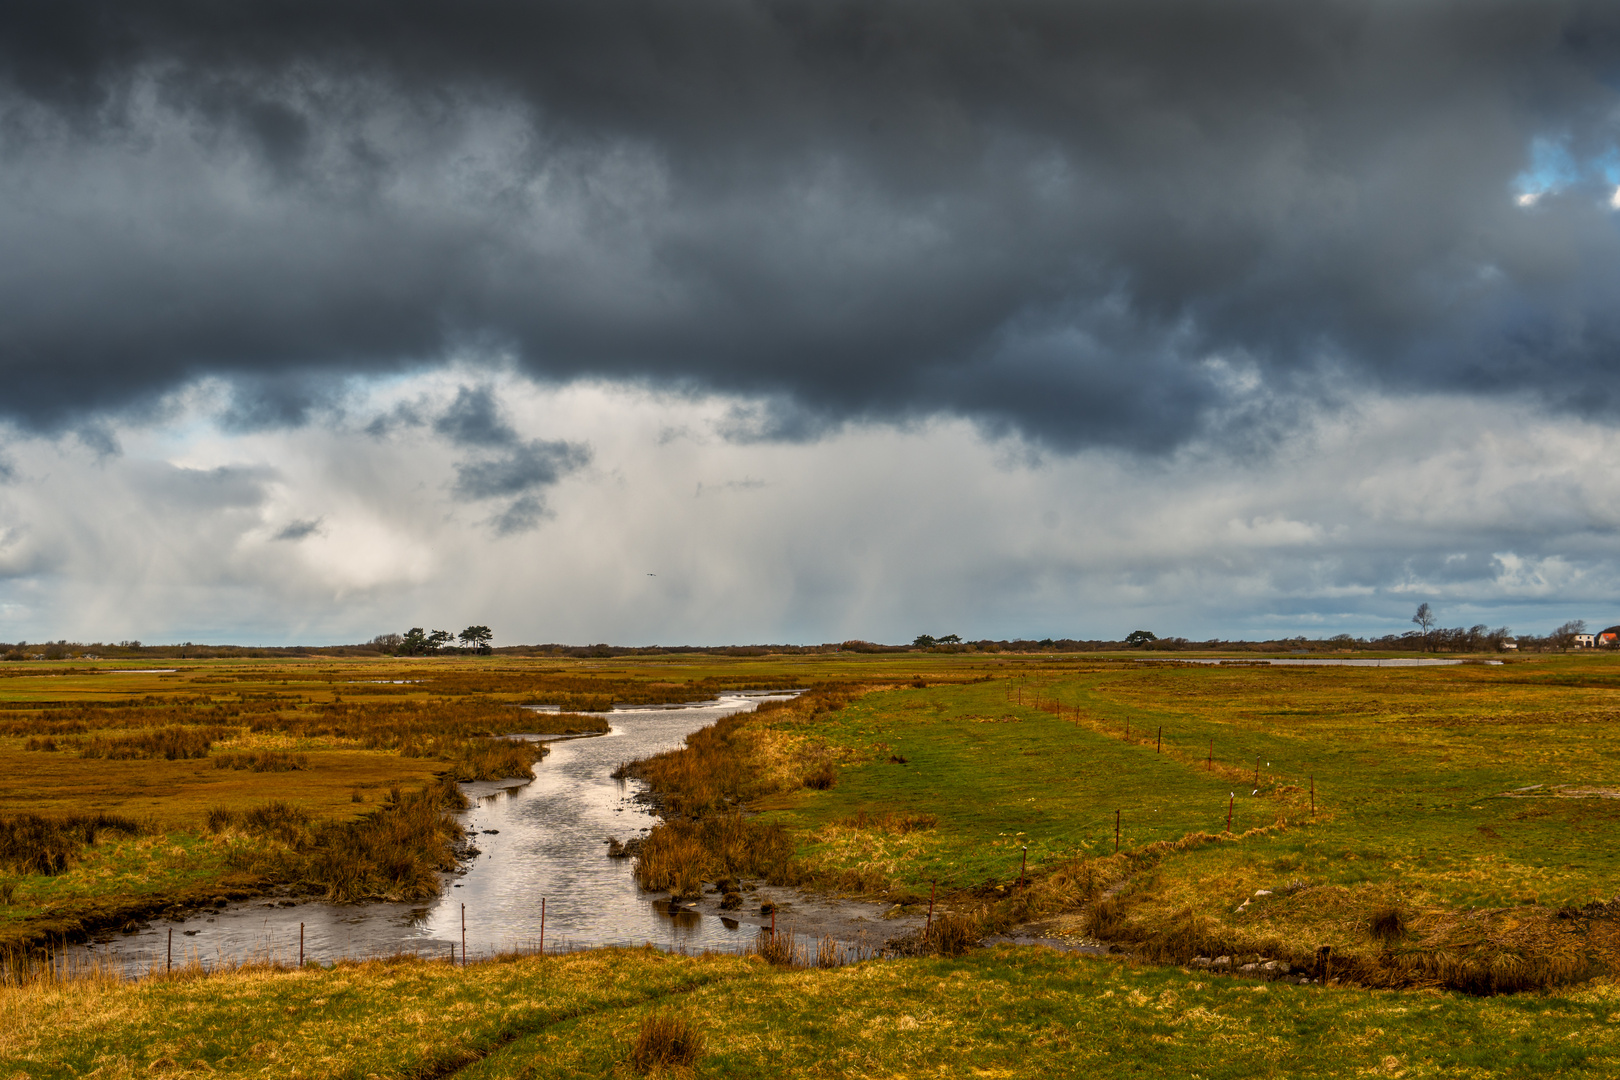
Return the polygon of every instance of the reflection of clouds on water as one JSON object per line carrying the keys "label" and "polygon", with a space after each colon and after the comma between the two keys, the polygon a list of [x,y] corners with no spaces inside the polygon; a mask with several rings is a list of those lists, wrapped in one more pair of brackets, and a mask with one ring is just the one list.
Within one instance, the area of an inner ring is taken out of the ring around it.
{"label": "reflection of clouds on water", "polygon": [[166,962],[169,933],[173,929],[175,963],[262,960],[296,962],[302,923],[305,956],[319,962],[404,951],[448,958],[452,944],[460,952],[462,905],[466,910],[466,943],[471,956],[539,944],[542,897],[546,900],[545,939],[547,949],[650,943],[671,949],[736,948],[752,940],[753,926],[660,905],[634,883],[632,860],[607,858],[607,837],[627,839],[649,830],[657,819],[634,798],[638,788],[608,775],[621,763],[681,746],[687,735],[727,715],[783,695],[736,694],[697,706],[616,710],[610,733],[553,740],[532,782],[492,781],[464,785],[472,806],[459,817],[481,853],[448,879],[442,895],[432,902],[338,905],[255,899],[172,923],[159,921],[134,934],[105,936],[77,952],[119,959],[140,971]]}

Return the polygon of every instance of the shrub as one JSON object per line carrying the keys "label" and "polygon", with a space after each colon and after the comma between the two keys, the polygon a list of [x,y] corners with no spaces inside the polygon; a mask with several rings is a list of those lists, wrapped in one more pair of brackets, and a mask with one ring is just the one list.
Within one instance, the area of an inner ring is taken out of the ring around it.
{"label": "shrub", "polygon": [[100,833],[108,831],[134,835],[143,831],[138,823],[126,817],[104,814],[49,818],[30,813],[0,820],[0,864],[20,873],[53,875],[64,871],[74,860],[82,847],[95,845]]}
{"label": "shrub", "polygon": [[306,811],[287,802],[276,800],[241,812],[219,807],[211,808],[207,813],[207,826],[210,832],[221,833],[232,831],[273,840],[298,849],[307,843],[310,818]]}
{"label": "shrub", "polygon": [[785,967],[796,966],[796,954],[792,933],[776,933],[765,927],[761,927],[754,942],[748,949],[749,953],[760,957],[774,966]]}
{"label": "shrub", "polygon": [[311,824],[307,812],[282,801],[240,812],[219,808],[209,811],[208,826],[214,832],[236,831],[276,841],[281,848],[270,852],[247,850],[232,855],[237,865],[321,890],[328,901],[347,902],[377,899],[397,901],[426,899],[440,892],[440,873],[456,867],[455,842],[464,835],[450,812],[466,807],[465,800],[453,781],[448,780],[414,793],[391,790],[389,800],[378,812],[358,821]]}
{"label": "shrub", "polygon": [[831,763],[825,762],[805,775],[802,786],[815,790],[829,790],[836,784],[836,773]]}
{"label": "shrub", "polygon": [[975,945],[983,934],[980,918],[972,915],[945,912],[936,914],[927,932],[923,937],[923,942],[928,952],[944,956],[959,956]]}
{"label": "shrub", "polygon": [[80,748],[80,757],[116,760],[160,758],[174,760],[207,757],[213,742],[233,736],[239,729],[216,726],[190,727],[172,725],[136,734],[109,738],[98,736],[88,740]]}
{"label": "shrub", "polygon": [[842,820],[840,824],[850,829],[870,830],[898,835],[906,835],[913,832],[931,829],[938,825],[938,816],[931,813],[906,814],[889,811],[879,814],[869,814],[864,809],[855,814]]}
{"label": "shrub", "polygon": [[765,823],[749,819],[734,811],[729,814],[708,816],[697,821],[676,820],[660,822],[642,841],[635,868],[636,880],[647,890],[668,890],[678,895],[698,895],[702,882],[741,877],[765,877],[773,881],[790,882],[793,878],[793,842],[780,822]]}
{"label": "shrub", "polygon": [[308,769],[308,755],[269,751],[218,754],[213,759],[215,769],[248,770],[256,773],[297,771]]}
{"label": "shrub", "polygon": [[691,1068],[704,1049],[704,1038],[684,1017],[666,1013],[653,1013],[645,1019],[631,1048],[630,1063],[638,1073],[647,1074],[662,1068]]}

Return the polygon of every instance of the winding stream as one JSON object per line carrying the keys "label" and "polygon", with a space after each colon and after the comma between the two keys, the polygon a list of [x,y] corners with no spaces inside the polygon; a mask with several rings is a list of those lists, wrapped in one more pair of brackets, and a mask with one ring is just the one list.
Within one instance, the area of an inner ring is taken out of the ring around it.
{"label": "winding stream", "polygon": [[296,963],[302,923],[304,956],[317,962],[407,952],[431,956],[461,955],[463,904],[466,951],[472,957],[540,944],[541,900],[545,898],[545,950],[647,942],[670,950],[736,949],[748,943],[765,917],[680,911],[639,890],[632,877],[631,859],[608,859],[606,839],[639,837],[657,820],[634,797],[634,781],[614,781],[609,774],[617,764],[678,747],[689,734],[725,716],[788,694],[732,694],[700,705],[616,710],[606,735],[563,739],[548,738],[551,753],[535,766],[536,780],[464,784],[472,808],[460,816],[481,854],[446,879],[440,897],[419,904],[379,903],[345,905],[257,898],[177,920],[157,920],[134,932],[102,935],[73,951],[130,969],[164,965],[172,932],[174,963],[199,960],[206,965],[261,959]]}

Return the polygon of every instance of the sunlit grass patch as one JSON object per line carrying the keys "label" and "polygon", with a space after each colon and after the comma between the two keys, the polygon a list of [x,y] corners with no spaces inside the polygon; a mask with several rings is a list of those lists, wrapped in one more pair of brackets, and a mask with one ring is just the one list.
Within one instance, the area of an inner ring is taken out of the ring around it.
{"label": "sunlit grass patch", "polygon": [[[709,985],[682,997],[681,1011],[702,1018],[706,1049],[692,1073],[701,1077],[1007,1076],[1014,1077],[1149,1075],[1215,1078],[1384,1076],[1463,1077],[1602,1076],[1620,1061],[1616,1037],[1606,1018],[1616,1006],[1610,995],[1476,999],[1446,995],[1309,989],[1067,957],[1028,949],[995,951],[958,958],[870,963],[828,971],[783,972]],[[594,1075],[626,1078],[635,1074],[624,1048],[657,1007],[643,1006],[571,1020],[518,1040],[465,1070],[469,1080]]]}
{"label": "sunlit grass patch", "polygon": [[[724,732],[670,756],[658,775],[689,813],[741,797],[795,836],[800,876],[823,886],[918,904],[938,887],[949,904],[994,902],[998,920],[1053,914],[1124,886],[1107,930],[1156,956],[1181,961],[1203,946],[1307,956],[1328,945],[1369,978],[1500,988],[1579,978],[1615,963],[1603,923],[1584,922],[1578,946],[1552,913],[1616,895],[1620,850],[1611,843],[1620,809],[1620,757],[1607,747],[1620,712],[1606,702],[1616,687],[1604,656],[1579,669],[1559,661],[1497,669],[1227,669],[1054,662],[1036,679],[888,689],[827,709],[787,708],[732,721]],[[837,762],[837,783],[826,790],[756,780],[769,760]],[[1458,912],[1534,907],[1520,922],[1549,927],[1543,935],[1508,934],[1505,919],[1455,920]],[[1413,931],[1397,943],[1366,932],[1380,907],[1409,912]],[[887,830],[872,823],[918,817],[935,823],[923,831]],[[1179,843],[1200,835],[1245,838],[1239,843]]]}
{"label": "sunlit grass patch", "polygon": [[103,1076],[150,1075],[168,1068],[206,1070],[220,1075],[397,1076],[430,1074],[470,1063],[522,1032],[540,1030],[567,1017],[658,1000],[716,980],[747,976],[755,967],[740,958],[689,959],[622,949],[547,958],[521,957],[460,967],[441,962],[404,959],[341,963],[329,969],[312,967],[299,971],[254,966],[212,975],[193,969],[128,983],[103,978],[0,988],[0,1061],[38,1077],[82,1075],[100,1068]]}

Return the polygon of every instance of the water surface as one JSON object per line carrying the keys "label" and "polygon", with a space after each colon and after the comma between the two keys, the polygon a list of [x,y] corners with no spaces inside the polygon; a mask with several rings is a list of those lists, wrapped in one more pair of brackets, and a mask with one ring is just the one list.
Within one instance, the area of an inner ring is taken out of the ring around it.
{"label": "water surface", "polygon": [[759,917],[743,920],[676,910],[638,889],[631,875],[631,859],[608,859],[606,839],[639,837],[656,819],[634,796],[640,784],[609,777],[616,765],[680,746],[687,735],[723,717],[786,694],[733,694],[699,705],[615,710],[605,735],[562,739],[546,737],[551,753],[535,767],[536,779],[463,784],[472,806],[460,819],[474,834],[480,854],[446,879],[440,898],[418,904],[295,904],[262,897],[176,921],[159,920],[134,933],[103,935],[82,950],[135,968],[165,963],[172,933],[175,963],[196,958],[208,964],[255,959],[297,961],[302,922],[305,958],[323,961],[404,952],[444,956],[461,952],[464,913],[466,951],[474,957],[516,947],[538,947],[544,899],[546,949],[649,943],[672,949],[736,948],[752,940]]}

